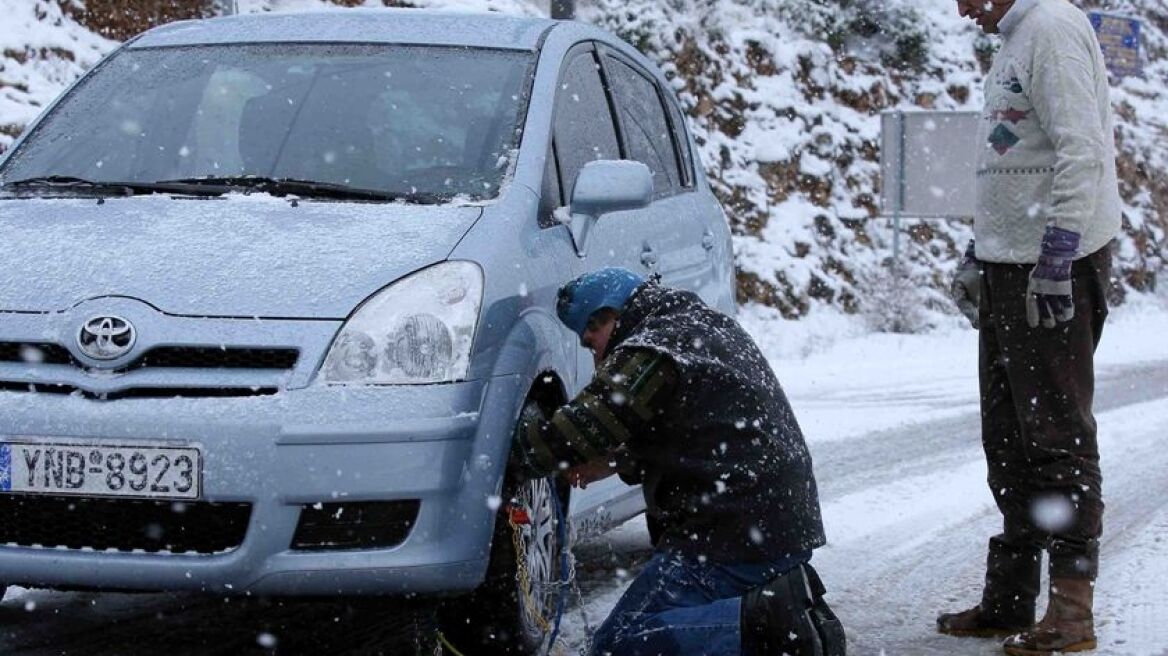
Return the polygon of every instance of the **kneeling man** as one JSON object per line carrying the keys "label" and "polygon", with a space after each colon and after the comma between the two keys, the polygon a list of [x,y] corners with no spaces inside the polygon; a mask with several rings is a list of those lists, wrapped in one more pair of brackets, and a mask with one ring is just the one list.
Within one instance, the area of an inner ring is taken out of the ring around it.
{"label": "kneeling man", "polygon": [[809,563],[813,550],[825,543],[811,459],[796,419],[773,371],[751,338],[733,319],[706,306],[695,294],[660,286],[623,269],[609,268],[581,276],[560,289],[557,314],[593,352],[597,370],[591,383],[549,420],[530,421],[519,429],[518,453],[531,476],[563,471],[579,484],[607,476],[615,469],[627,484],[642,484],[651,523],[660,531],[653,556],[599,629],[592,648],[595,655],[738,655],[843,656],[844,629],[823,599],[824,587]]}

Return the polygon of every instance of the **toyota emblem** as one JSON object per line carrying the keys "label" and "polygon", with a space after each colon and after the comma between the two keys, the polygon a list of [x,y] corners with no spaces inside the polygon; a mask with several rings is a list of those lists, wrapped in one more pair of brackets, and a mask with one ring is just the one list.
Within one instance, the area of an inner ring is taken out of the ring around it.
{"label": "toyota emblem", "polygon": [[136,342],[136,332],[133,326],[128,320],[114,316],[98,316],[88,320],[82,325],[77,340],[80,350],[87,356],[96,360],[113,360],[128,354]]}

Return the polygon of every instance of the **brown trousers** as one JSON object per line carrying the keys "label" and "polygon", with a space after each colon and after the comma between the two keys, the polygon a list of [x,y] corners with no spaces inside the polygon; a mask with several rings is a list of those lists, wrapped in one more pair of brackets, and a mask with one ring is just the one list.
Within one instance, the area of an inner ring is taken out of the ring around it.
{"label": "brown trousers", "polygon": [[1098,540],[1102,530],[1103,505],[1095,420],[1092,413],[1094,385],[1093,357],[1108,312],[1105,294],[1111,271],[1111,245],[1072,263],[1074,318],[1054,328],[1030,328],[1026,322],[1025,299],[1031,265],[983,263],[980,311],[980,382],[983,444],[987,460],[989,485],[1003,517],[1003,532],[990,539],[985,602],[1005,613],[1033,613],[1033,599],[1038,592],[1042,548],[1049,550],[1051,576],[1094,579],[1098,569]]}

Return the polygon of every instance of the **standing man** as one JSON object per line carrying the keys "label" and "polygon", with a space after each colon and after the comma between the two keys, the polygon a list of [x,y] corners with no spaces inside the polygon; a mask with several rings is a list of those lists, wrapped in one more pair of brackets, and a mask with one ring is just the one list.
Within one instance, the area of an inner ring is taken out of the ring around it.
{"label": "standing man", "polygon": [[590,384],[548,421],[528,422],[518,430],[518,454],[532,476],[564,471],[572,481],[582,485],[617,471],[628,484],[642,484],[648,511],[661,530],[653,556],[597,632],[593,646],[595,656],[737,655],[844,656],[844,632],[823,598],[824,587],[809,563],[813,550],[825,543],[811,459],[794,415],[769,364],[744,330],[732,319],[709,308],[693,293],[665,288],[623,269],[608,268],[579,277],[559,290],[558,315],[594,353],[596,373]]}
{"label": "standing man", "polygon": [[[1012,656],[1084,651],[1096,647],[1092,610],[1103,506],[1095,421],[1092,414],[1094,378],[1093,357],[1107,314],[1105,295],[1110,273],[1110,244],[1120,225],[1121,208],[1117,185],[1108,78],[1100,48],[1086,16],[1067,0],[957,0],[959,15],[975,20],[985,33],[1000,33],[1005,37],[987,78],[979,136],[975,238],[953,285],[960,307],[977,310],[975,326],[980,323],[980,380],[983,439],[991,489],[1003,517],[1003,531],[990,539],[986,579],[981,602],[969,611],[939,616],[938,630],[951,635],[1010,635],[1003,648]],[[1050,597],[1045,618],[1034,623],[1042,549],[1049,551]]]}

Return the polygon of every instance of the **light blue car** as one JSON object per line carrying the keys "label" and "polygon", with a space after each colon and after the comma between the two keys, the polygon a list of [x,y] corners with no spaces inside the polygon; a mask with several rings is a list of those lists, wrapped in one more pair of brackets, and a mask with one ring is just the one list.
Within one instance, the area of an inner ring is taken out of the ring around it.
{"label": "light blue car", "polygon": [[723,312],[735,311],[730,234],[668,82],[648,60],[611,34],[573,22],[400,9],[234,17],[168,24],[125,43],[58,99],[0,161],[0,583],[70,589],[189,590],[270,595],[474,594],[528,645],[539,645],[550,604],[546,583],[560,577],[556,498],[567,508],[576,535],[600,532],[642,511],[641,493],[612,478],[572,492],[554,481],[516,484],[506,471],[513,431],[522,413],[549,412],[588,382],[592,357],[554,315],[556,288],[582,272],[617,264],[692,290]]}

